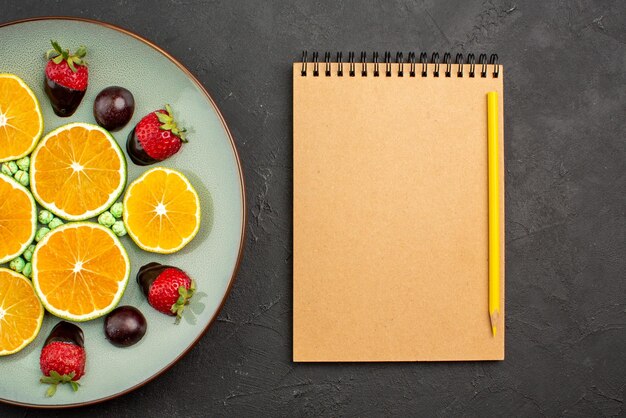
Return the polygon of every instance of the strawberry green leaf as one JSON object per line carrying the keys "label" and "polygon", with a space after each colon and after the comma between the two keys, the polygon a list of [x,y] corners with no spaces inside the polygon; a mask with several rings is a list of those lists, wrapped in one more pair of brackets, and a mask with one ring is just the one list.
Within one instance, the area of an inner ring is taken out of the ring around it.
{"label": "strawberry green leaf", "polygon": [[156,115],[159,121],[160,122],[164,124],[169,123],[172,121],[172,118],[169,116],[165,114],[158,112],[156,112]]}
{"label": "strawberry green leaf", "polygon": [[76,51],[75,55],[80,58],[83,58],[86,54],[87,51],[85,46],[83,45],[81,45]]}
{"label": "strawberry green leaf", "polygon": [[71,56],[67,61],[69,67],[72,71],[72,72],[76,73],[77,71],[76,67],[75,67],[73,58]]}
{"label": "strawberry green leaf", "polygon": [[57,41],[51,40],[51,44],[54,50],[61,54],[63,51],[61,47]]}
{"label": "strawberry green leaf", "polygon": [[52,49],[51,49],[47,51],[45,55],[46,59],[50,60],[51,59],[56,57],[60,55],[56,50]]}
{"label": "strawberry green leaf", "polygon": [[165,130],[169,130],[183,142],[188,142],[185,135],[186,130],[182,128],[179,128],[174,118],[172,109],[170,105],[166,103],[165,107],[167,114],[159,112],[155,112],[159,121],[162,124],[159,129]]}
{"label": "strawberry green leaf", "polygon": [[72,71],[77,72],[75,65],[86,65],[86,61],[83,59],[85,56],[87,51],[85,46],[80,46],[77,50],[75,54],[73,54],[67,49],[63,50],[57,41],[51,41],[53,49],[49,50],[46,54],[47,59],[52,59],[55,64],[59,64],[65,60]]}
{"label": "strawberry green leaf", "polygon": [[73,381],[70,382],[72,388],[74,392],[77,392],[79,388],[79,384],[77,382]]}
{"label": "strawberry green leaf", "polygon": [[57,388],[57,384],[54,384],[50,385],[46,392],[46,397],[51,397],[55,395]]}
{"label": "strawberry green leaf", "polygon": [[61,378],[61,376],[57,371],[53,370],[49,372],[49,376],[55,379],[60,380]]}

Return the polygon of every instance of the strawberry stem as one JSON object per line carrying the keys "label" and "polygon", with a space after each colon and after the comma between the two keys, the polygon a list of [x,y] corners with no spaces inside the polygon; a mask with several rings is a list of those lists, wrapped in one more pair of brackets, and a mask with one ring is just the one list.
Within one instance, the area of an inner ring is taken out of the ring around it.
{"label": "strawberry stem", "polygon": [[159,112],[155,112],[158,119],[161,124],[160,129],[164,130],[168,130],[172,132],[176,136],[184,143],[187,143],[188,141],[186,137],[186,129],[182,128],[179,128],[174,118],[172,109],[170,105],[166,103],[165,107],[166,113]]}
{"label": "strawberry stem", "polygon": [[182,315],[186,307],[189,303],[191,298],[195,292],[195,283],[192,279],[189,289],[184,286],[180,286],[178,289],[179,296],[176,302],[172,305],[171,310],[172,313],[176,314],[176,323],[178,324],[182,318]]}
{"label": "strawberry stem", "polygon": [[51,40],[52,48],[46,52],[46,57],[48,60],[52,60],[55,64],[59,64],[65,60],[70,68],[73,72],[77,72],[76,65],[81,66],[86,66],[87,63],[84,58],[87,52],[86,47],[81,45],[73,55],[68,49],[63,50],[60,45],[57,41]]}
{"label": "strawberry stem", "polygon": [[60,374],[53,370],[49,372],[49,376],[43,376],[40,380],[41,383],[48,384],[50,385],[46,392],[46,397],[52,397],[56,392],[58,385],[61,384],[69,383],[75,393],[77,391],[80,385],[78,382],[73,380],[76,374],[74,371],[69,374],[60,375]]}

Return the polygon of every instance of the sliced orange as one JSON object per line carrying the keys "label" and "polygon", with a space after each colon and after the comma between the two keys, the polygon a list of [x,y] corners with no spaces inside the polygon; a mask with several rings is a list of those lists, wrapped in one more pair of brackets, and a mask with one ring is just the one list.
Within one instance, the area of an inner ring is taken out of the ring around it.
{"label": "sliced orange", "polygon": [[39,333],[43,320],[44,310],[41,303],[37,297],[30,281],[22,275],[5,268],[0,268],[0,356],[16,353],[32,342]]}
{"label": "sliced orange", "polygon": [[44,207],[63,219],[75,221],[88,219],[101,213],[113,204],[123,191],[126,180],[126,160],[115,139],[105,130],[99,126],[82,123],[72,123],[61,127],[47,134],[41,141],[31,156],[31,168],[30,175],[31,189],[36,200]]}
{"label": "sliced orange", "polygon": [[0,174],[0,264],[6,262],[22,253],[34,239],[37,225],[37,215],[35,202],[30,192],[24,187],[11,178],[7,176]]}
{"label": "sliced orange", "polygon": [[172,253],[180,250],[194,238],[200,226],[200,205],[198,195],[187,178],[180,172],[162,167],[157,167],[147,171],[130,185],[124,197],[124,222],[129,235],[138,246],[144,250],[157,253]]}
{"label": "sliced orange", "polygon": [[43,133],[44,123],[39,103],[34,93],[23,80],[12,74],[0,73],[0,162],[18,159],[27,155],[32,151]]}
{"label": "sliced orange", "polygon": [[117,237],[107,228],[95,223],[68,223],[49,232],[36,247],[32,258],[33,280],[34,287],[46,310],[59,317],[73,321],[87,321],[104,315],[116,307],[125,290],[130,272],[130,263],[127,253]]}

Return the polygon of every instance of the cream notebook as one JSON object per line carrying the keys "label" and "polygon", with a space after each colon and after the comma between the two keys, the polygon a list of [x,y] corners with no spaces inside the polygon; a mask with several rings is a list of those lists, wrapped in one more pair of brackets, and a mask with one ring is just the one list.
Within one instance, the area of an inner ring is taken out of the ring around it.
{"label": "cream notebook", "polygon": [[[346,60],[326,54],[322,60],[317,54],[293,65],[293,127],[294,131],[293,238],[293,361],[409,361],[502,360],[504,356],[504,245],[503,70],[495,55],[463,58],[459,53],[453,61],[450,54],[403,58],[399,53],[394,59],[387,53],[384,58],[348,55]],[[492,336],[488,308],[488,205],[487,92],[496,91],[499,95],[501,223],[501,313],[496,337]]]}

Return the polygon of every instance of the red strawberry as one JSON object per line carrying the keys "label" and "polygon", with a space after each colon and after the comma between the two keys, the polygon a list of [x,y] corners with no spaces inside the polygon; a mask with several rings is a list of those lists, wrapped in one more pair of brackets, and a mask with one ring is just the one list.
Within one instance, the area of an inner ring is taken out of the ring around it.
{"label": "red strawberry", "polygon": [[150,263],[140,268],[137,279],[148,299],[149,304],[157,310],[168,315],[177,316],[177,323],[182,317],[183,311],[188,304],[195,291],[195,283],[186,273],[176,267],[166,266],[156,263]]}
{"label": "red strawberry", "polygon": [[49,61],[46,66],[45,71],[46,78],[45,83],[45,90],[51,102],[54,112],[59,116],[64,117],[71,116],[75,111],[85,94],[88,84],[88,70],[84,58],[86,54],[86,49],[83,45],[78,48],[75,54],[71,54],[67,49],[64,51],[56,41],[51,41],[53,48],[47,52],[46,56]]}
{"label": "red strawberry", "polygon": [[78,391],[79,385],[78,380],[83,376],[85,371],[86,353],[84,347],[84,336],[82,330],[77,326],[67,322],[63,321],[55,326],[46,340],[40,356],[40,367],[44,377],[40,378],[41,383],[45,383],[51,385],[45,395],[50,396],[54,395],[59,384],[69,383],[74,391]]}
{"label": "red strawberry", "polygon": [[173,115],[171,107],[166,105],[165,110],[161,109],[150,113],[140,120],[133,131],[129,135],[127,141],[127,150],[129,155],[134,163],[140,165],[149,165],[166,159],[178,152],[183,143],[187,142],[185,134],[186,130],[178,127]]}

